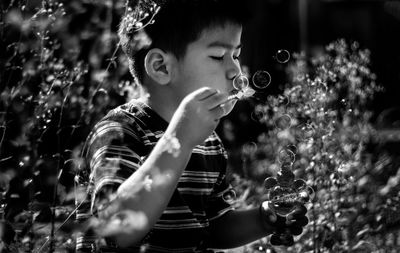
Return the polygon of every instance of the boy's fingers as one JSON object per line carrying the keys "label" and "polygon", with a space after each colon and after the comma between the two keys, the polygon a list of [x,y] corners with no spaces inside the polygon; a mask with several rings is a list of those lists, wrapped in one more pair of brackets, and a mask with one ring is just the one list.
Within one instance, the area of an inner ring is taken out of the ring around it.
{"label": "boy's fingers", "polygon": [[306,216],[307,209],[302,205],[296,207],[296,209],[286,216],[286,220],[285,224],[289,226],[298,226],[302,227],[308,224],[308,219]]}
{"label": "boy's fingers", "polygon": [[294,226],[296,227],[290,227],[290,233],[295,236],[300,235],[303,231],[302,227]]}
{"label": "boy's fingers", "polygon": [[289,247],[294,245],[294,240],[293,236],[289,236],[287,237],[283,240],[283,244],[284,246],[288,246]]}
{"label": "boy's fingers", "polygon": [[217,106],[212,109],[210,111],[215,114],[214,116],[216,120],[218,120],[225,115],[225,108],[222,106]]}
{"label": "boy's fingers", "polygon": [[287,246],[291,246],[294,244],[294,240],[293,236],[292,236],[288,234],[284,234],[276,235],[278,234],[274,234],[271,236],[270,243],[273,245],[277,246],[282,245]]}
{"label": "boy's fingers", "polygon": [[218,106],[222,105],[228,101],[228,95],[220,92],[216,89],[207,87],[203,87],[193,92],[192,95],[196,99],[205,103],[208,109],[211,110],[215,109]]}
{"label": "boy's fingers", "polygon": [[306,207],[304,205],[300,205],[296,207],[291,213],[287,215],[289,221],[290,220],[300,218],[306,215],[307,211]]}
{"label": "boy's fingers", "polygon": [[301,218],[298,220],[297,221],[298,224],[303,227],[307,225],[309,222],[308,218],[305,216],[302,218]]}
{"label": "boy's fingers", "polygon": [[307,225],[309,221],[307,217],[306,216],[302,216],[304,217],[298,218],[293,222],[290,225],[290,227],[303,227]]}
{"label": "boy's fingers", "polygon": [[193,92],[194,97],[198,100],[200,101],[204,100],[213,95],[219,92],[215,89],[207,87],[203,87]]}
{"label": "boy's fingers", "polygon": [[210,96],[203,100],[202,101],[206,103],[209,110],[213,110],[215,107],[224,106],[224,104],[227,100],[228,96],[225,94],[218,92]]}
{"label": "boy's fingers", "polygon": [[264,217],[266,217],[267,218],[269,223],[272,224],[276,222],[277,222],[277,216],[275,211],[272,205],[271,206],[269,201],[266,201],[262,203],[262,207],[261,207],[263,211]]}
{"label": "boy's fingers", "polygon": [[277,246],[282,245],[282,241],[278,235],[274,234],[273,234],[270,239],[270,243],[273,245]]}

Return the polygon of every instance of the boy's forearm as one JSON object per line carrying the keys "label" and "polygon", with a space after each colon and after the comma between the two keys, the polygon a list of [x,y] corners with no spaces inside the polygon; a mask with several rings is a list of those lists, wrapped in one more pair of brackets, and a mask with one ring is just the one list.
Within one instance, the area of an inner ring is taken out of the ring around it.
{"label": "boy's forearm", "polygon": [[211,248],[224,249],[232,248],[242,246],[263,237],[267,236],[272,233],[273,229],[269,229],[262,224],[260,214],[259,207],[247,210],[239,210],[231,211],[214,220],[210,224],[210,234],[207,246]]}
{"label": "boy's forearm", "polygon": [[119,204],[119,208],[112,213],[116,213],[125,210],[130,210],[143,213],[147,220],[145,225],[139,229],[136,227],[135,231],[127,231],[115,237],[119,245],[124,247],[136,244],[144,237],[157,221],[166,207],[176,187],[180,177],[188,162],[192,151],[192,147],[183,145],[179,150],[171,150],[171,140],[163,136],[156,145],[142,166],[125,181],[118,189],[117,193]]}

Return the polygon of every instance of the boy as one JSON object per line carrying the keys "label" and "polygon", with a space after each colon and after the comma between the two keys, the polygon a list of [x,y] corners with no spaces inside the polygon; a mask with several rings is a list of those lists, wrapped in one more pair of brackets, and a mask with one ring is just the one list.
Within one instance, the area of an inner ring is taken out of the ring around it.
{"label": "boy", "polygon": [[[91,212],[102,220],[97,233],[104,237],[106,242],[100,249],[109,252],[133,252],[143,248],[150,252],[202,252],[215,248],[223,249],[241,246],[277,231],[286,233],[285,240],[279,238],[274,242],[289,245],[293,243],[293,235],[301,234],[303,226],[307,224],[306,211],[303,205],[293,212],[287,226],[283,217],[278,217],[267,201],[257,208],[246,210],[234,210],[227,196],[233,191],[225,179],[226,165],[226,153],[219,138],[214,131],[220,119],[232,110],[236,101],[227,99],[234,91],[232,80],[241,74],[238,58],[240,54],[242,25],[247,15],[239,1],[227,0],[168,0],[161,3],[150,1],[138,1],[128,12],[120,25],[120,43],[128,57],[132,74],[143,87],[143,94],[140,99],[132,101],[113,110],[95,126],[86,144],[85,153],[90,171]],[[77,239],[78,249],[100,250],[83,237]],[[79,212],[77,218],[86,216]]]}

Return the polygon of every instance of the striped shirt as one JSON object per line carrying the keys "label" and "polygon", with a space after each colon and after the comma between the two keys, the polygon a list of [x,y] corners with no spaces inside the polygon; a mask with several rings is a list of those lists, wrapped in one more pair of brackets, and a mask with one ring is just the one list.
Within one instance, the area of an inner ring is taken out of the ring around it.
{"label": "striped shirt", "polygon": [[[99,251],[106,252],[135,252],[145,247],[146,252],[204,252],[207,246],[203,244],[207,239],[210,221],[219,217],[233,208],[230,201],[225,196],[232,192],[232,187],[225,180],[227,160],[227,154],[218,135],[214,131],[204,142],[193,149],[191,157],[166,208],[159,219],[144,240],[142,245],[126,250],[118,249],[110,239],[105,240],[107,245],[99,246],[99,238],[91,231],[77,238],[77,250],[81,252]],[[77,218],[81,223],[96,214],[96,210],[102,207],[103,203],[108,203],[120,184],[139,168],[163,134],[169,124],[164,120],[148,106],[138,101],[134,100],[109,112],[94,128],[89,136],[85,145],[84,154],[88,170],[84,171],[82,179],[89,182],[87,201],[81,205],[77,212]]]}

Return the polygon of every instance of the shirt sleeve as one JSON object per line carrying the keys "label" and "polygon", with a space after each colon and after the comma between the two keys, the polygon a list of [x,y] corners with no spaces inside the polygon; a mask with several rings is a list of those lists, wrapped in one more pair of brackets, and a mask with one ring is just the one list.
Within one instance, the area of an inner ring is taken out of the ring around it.
{"label": "shirt sleeve", "polygon": [[134,172],[139,168],[142,163],[141,157],[137,154],[141,147],[140,137],[133,125],[125,121],[107,120],[103,120],[95,126],[89,139],[86,156],[87,161],[90,168],[91,202],[91,209],[93,213],[106,207],[107,204],[111,202],[116,191],[121,184]]}

